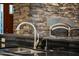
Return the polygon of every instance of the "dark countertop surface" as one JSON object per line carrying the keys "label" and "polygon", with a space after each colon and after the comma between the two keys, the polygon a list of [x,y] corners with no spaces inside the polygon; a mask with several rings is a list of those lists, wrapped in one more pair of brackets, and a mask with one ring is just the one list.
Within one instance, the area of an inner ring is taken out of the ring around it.
{"label": "dark countertop surface", "polygon": [[[77,52],[72,51],[60,50],[57,49],[55,50],[42,52],[40,53],[35,53],[37,54],[33,53],[23,52],[15,53],[10,50],[10,48],[5,48],[7,49],[0,49],[0,56],[35,56],[33,55],[41,56],[79,56],[79,53]],[[31,51],[32,49],[31,50],[26,48],[26,51]],[[12,49],[12,48],[11,47],[11,49]],[[14,48],[13,47],[13,49],[14,49]]]}

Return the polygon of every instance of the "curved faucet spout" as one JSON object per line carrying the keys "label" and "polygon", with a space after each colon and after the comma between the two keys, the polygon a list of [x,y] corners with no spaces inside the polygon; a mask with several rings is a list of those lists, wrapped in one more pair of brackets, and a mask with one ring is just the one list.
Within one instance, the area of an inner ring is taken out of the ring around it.
{"label": "curved faucet spout", "polygon": [[34,31],[34,47],[32,48],[36,49],[36,30],[35,26],[31,23],[27,22],[23,22],[21,23],[17,26],[16,30],[20,30],[21,25],[26,24],[31,25],[33,27]]}
{"label": "curved faucet spout", "polygon": [[20,30],[21,25],[26,24],[31,25],[32,26],[34,30],[36,30],[35,26],[31,23],[27,22],[23,22],[21,23],[17,26],[16,30]]}

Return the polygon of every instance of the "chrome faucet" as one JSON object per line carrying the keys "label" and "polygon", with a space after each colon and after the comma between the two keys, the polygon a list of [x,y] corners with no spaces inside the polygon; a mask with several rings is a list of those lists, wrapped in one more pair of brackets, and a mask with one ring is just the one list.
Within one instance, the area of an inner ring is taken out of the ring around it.
{"label": "chrome faucet", "polygon": [[34,47],[32,48],[36,49],[36,47],[39,41],[39,36],[38,34],[38,39],[36,39],[37,34],[35,26],[31,23],[27,22],[23,22],[21,23],[17,26],[16,30],[20,30],[21,25],[26,24],[27,24],[32,26],[34,30]]}

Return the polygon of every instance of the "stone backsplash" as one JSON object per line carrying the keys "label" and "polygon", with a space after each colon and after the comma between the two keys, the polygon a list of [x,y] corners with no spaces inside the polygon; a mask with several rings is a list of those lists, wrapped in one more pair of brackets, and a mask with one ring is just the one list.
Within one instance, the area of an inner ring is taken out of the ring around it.
{"label": "stone backsplash", "polygon": [[71,3],[61,3],[63,4],[57,3],[27,3],[29,4],[25,3],[27,4],[14,4],[14,33],[23,34],[29,33],[32,34],[33,30],[31,27],[32,26],[28,26],[24,25],[22,26],[20,31],[18,32],[17,33],[16,28],[18,25],[19,24],[22,22],[26,22],[24,21],[29,22],[30,22],[34,24],[36,28],[38,33],[40,33],[41,36],[47,36],[49,31],[49,26],[47,24],[47,20],[48,20],[54,16],[59,17],[57,16],[62,17],[64,17],[70,19],[72,21],[73,19],[76,24],[75,26],[79,26],[79,4],[76,3],[72,4],[74,3],[69,4]]}

